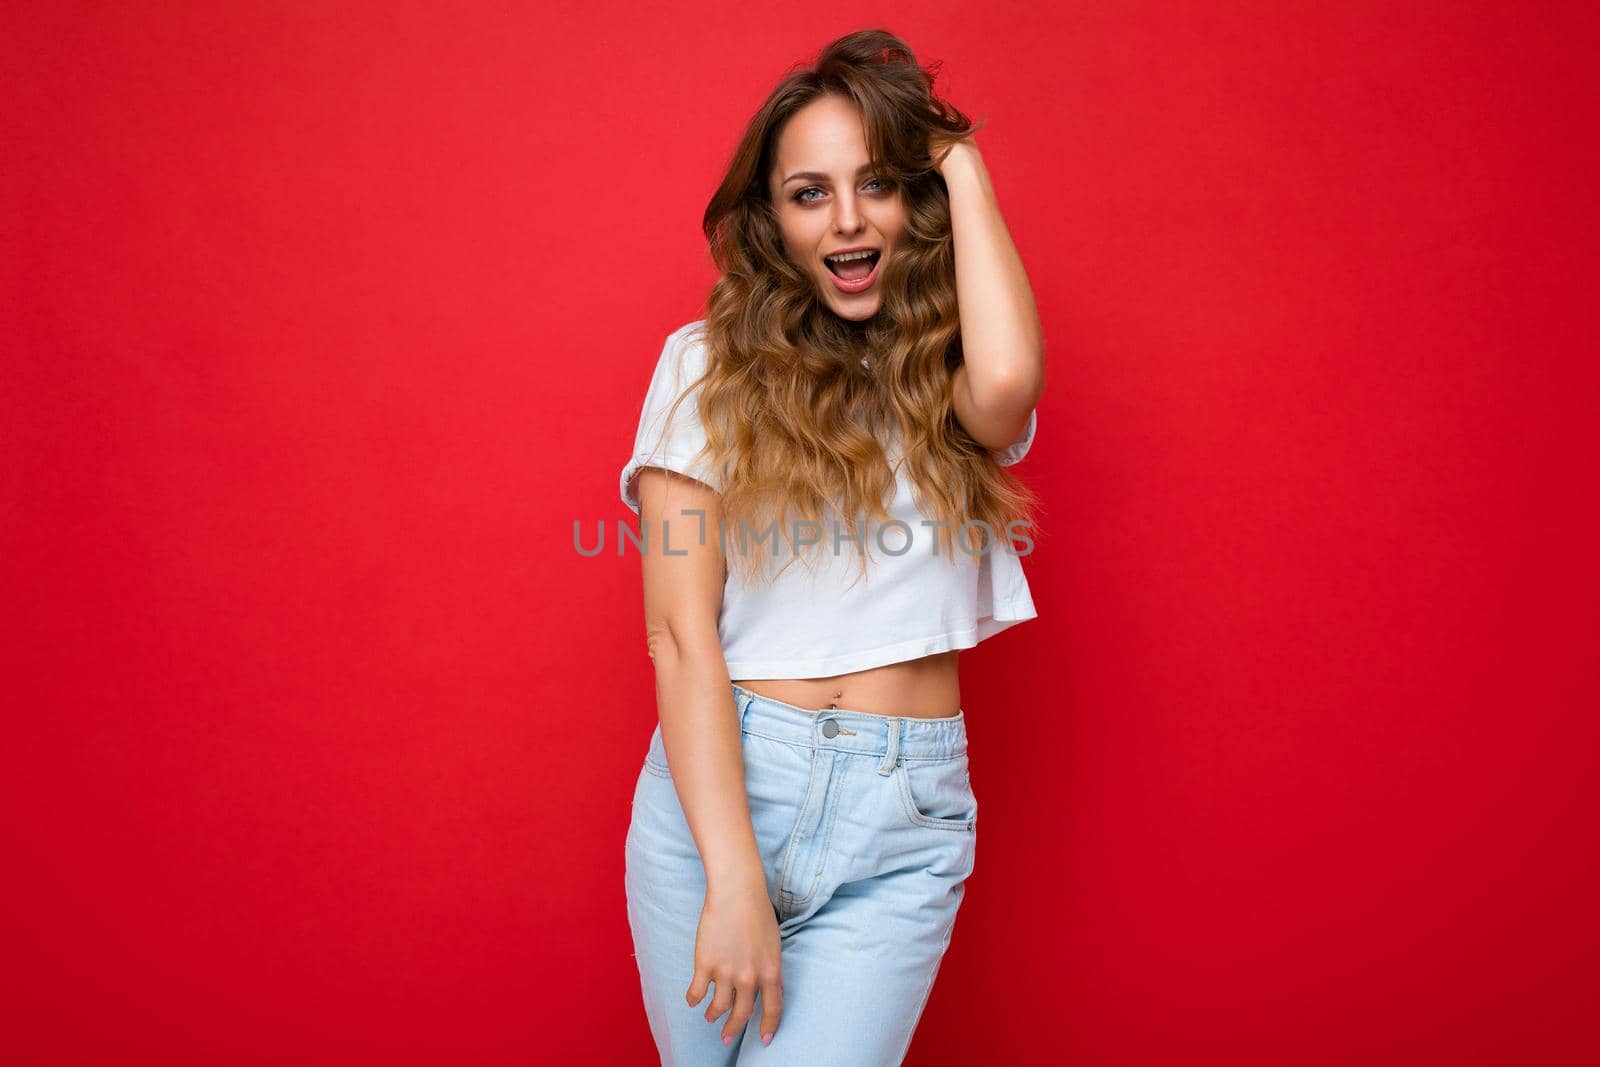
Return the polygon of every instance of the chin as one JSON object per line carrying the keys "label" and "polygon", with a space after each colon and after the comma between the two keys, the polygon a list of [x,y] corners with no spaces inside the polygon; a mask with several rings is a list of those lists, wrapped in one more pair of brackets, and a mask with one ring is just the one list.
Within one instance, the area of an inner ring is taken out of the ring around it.
{"label": "chin", "polygon": [[882,295],[874,292],[869,300],[852,301],[834,290],[830,283],[824,280],[820,284],[827,287],[821,291],[821,301],[827,308],[840,318],[851,321],[865,321],[875,316],[882,307]]}
{"label": "chin", "polygon": [[838,317],[851,321],[865,321],[875,316],[880,309],[881,301],[874,300],[870,305],[851,308],[842,308],[830,303],[829,307]]}

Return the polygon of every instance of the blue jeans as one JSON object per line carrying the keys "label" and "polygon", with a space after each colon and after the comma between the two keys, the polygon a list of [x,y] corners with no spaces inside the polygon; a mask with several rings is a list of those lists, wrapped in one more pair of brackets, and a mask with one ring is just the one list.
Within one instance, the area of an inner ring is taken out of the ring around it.
{"label": "blue jeans", "polygon": [[969,781],[964,713],[942,718],[895,717],[852,710],[807,711],[733,685],[734,707],[740,722],[750,812],[781,939],[784,1008],[771,1046],[760,1043],[761,996],[743,1033],[726,1047],[720,1039],[727,1016],[706,1022],[716,983],[696,1007],[686,1002],[707,878],[667,764],[658,723],[637,781],[625,850],[627,909],[648,1021],[664,1067],[752,1064],[880,1067],[901,1064],[930,992],[975,862],[977,802]]}

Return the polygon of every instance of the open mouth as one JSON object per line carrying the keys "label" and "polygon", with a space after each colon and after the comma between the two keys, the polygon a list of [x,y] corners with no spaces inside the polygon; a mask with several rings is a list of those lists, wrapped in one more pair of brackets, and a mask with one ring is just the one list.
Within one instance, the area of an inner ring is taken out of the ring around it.
{"label": "open mouth", "polygon": [[824,260],[825,264],[834,275],[846,281],[859,281],[871,275],[881,256],[881,251],[875,250],[863,254],[853,253],[840,258],[830,257]]}

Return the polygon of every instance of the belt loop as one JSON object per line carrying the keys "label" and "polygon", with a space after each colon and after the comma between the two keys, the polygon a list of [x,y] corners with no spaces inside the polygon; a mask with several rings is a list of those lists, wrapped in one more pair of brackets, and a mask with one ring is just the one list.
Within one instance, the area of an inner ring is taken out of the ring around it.
{"label": "belt loop", "polygon": [[878,773],[885,776],[890,775],[899,758],[899,741],[902,719],[898,717],[888,717],[888,736],[885,756],[878,769]]}

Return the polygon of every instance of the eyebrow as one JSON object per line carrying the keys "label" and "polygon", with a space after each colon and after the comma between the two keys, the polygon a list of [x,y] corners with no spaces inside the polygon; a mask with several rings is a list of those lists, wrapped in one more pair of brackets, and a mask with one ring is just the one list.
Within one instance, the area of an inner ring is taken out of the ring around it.
{"label": "eyebrow", "polygon": [[[826,173],[811,171],[803,171],[792,174],[786,178],[782,184],[787,184],[796,180],[825,181],[831,180]],[[873,164],[869,162],[861,165],[856,171],[858,175],[873,168]]]}

